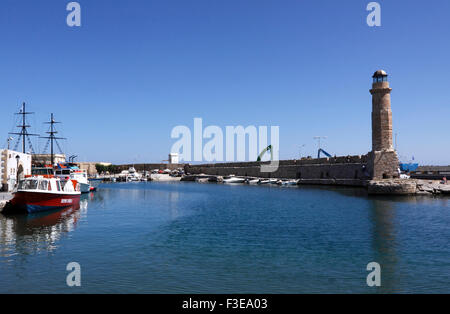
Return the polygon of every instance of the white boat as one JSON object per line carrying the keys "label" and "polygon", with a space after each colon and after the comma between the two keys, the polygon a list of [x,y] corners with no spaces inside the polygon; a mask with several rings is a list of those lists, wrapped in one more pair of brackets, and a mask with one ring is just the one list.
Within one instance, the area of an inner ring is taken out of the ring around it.
{"label": "white boat", "polygon": [[227,179],[225,179],[224,178],[223,183],[230,184],[236,184],[245,183],[246,179],[245,178],[235,177],[231,177]]}
{"label": "white boat", "polygon": [[274,179],[268,179],[264,180],[260,180],[259,184],[261,185],[268,184],[276,184],[278,180]]}
{"label": "white boat", "polygon": [[130,167],[129,170],[124,170],[118,175],[124,180],[122,181],[131,182],[136,182],[141,180],[142,176],[142,175],[137,172],[134,167]]}
{"label": "white boat", "polygon": [[278,185],[283,186],[292,186],[297,185],[298,182],[295,180],[279,180],[277,183]]}
{"label": "white boat", "polygon": [[55,177],[59,178],[64,181],[75,180],[79,183],[80,187],[81,193],[89,193],[91,190],[91,186],[88,180],[87,170],[81,170],[77,165],[73,164],[65,163],[67,164],[58,164],[55,170]]}
{"label": "white boat", "polygon": [[253,185],[259,184],[260,180],[261,179],[251,179],[247,181],[248,184]]}

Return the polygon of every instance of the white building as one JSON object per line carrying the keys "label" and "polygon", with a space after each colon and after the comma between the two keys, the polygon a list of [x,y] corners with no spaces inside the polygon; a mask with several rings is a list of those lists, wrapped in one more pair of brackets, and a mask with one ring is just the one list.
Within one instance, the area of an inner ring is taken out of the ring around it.
{"label": "white building", "polygon": [[179,164],[179,154],[177,153],[173,153],[169,154],[169,164]]}
{"label": "white building", "polygon": [[16,184],[17,180],[17,176],[18,174],[20,179],[27,175],[31,175],[31,165],[32,157],[31,155],[4,149],[6,150],[0,150],[0,190],[9,192],[13,190]]}

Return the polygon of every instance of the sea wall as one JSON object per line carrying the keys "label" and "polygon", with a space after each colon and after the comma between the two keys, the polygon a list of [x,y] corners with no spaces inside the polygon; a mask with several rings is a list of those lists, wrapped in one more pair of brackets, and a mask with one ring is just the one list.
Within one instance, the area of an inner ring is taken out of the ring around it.
{"label": "sea wall", "polygon": [[261,172],[261,166],[268,163],[254,162],[230,163],[207,164],[201,165],[186,165],[185,168],[186,173],[195,174],[201,174],[225,176],[230,175],[269,178],[300,179],[305,182],[310,182],[316,184],[331,184],[340,180],[344,185],[346,181],[351,185],[362,185],[366,180],[370,179],[370,175],[367,170],[368,158],[366,154],[362,156],[351,156],[327,158],[294,160],[284,160],[279,162],[278,170],[274,172]]}
{"label": "sea wall", "polygon": [[184,168],[186,164],[177,164],[157,163],[148,163],[144,164],[133,164],[119,165],[118,167],[118,171],[127,170],[131,167],[133,167],[138,171],[149,171],[157,169],[160,170],[170,169],[171,170],[175,170],[179,168]]}

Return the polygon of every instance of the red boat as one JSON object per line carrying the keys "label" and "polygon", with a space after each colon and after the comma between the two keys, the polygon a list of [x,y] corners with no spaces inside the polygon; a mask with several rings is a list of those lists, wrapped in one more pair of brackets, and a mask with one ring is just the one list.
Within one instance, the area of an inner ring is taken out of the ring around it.
{"label": "red boat", "polygon": [[20,182],[18,188],[9,204],[5,209],[6,213],[34,213],[52,210],[57,210],[79,205],[81,193],[79,184],[76,180],[62,181],[58,178],[51,176],[32,176]]}

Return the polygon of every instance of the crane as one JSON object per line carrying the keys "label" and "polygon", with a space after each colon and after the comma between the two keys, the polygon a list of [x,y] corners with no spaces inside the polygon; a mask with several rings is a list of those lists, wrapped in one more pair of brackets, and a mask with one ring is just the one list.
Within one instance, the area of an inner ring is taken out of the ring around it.
{"label": "crane", "polygon": [[327,136],[315,136],[314,139],[318,140],[318,157],[316,158],[320,159],[320,156],[322,152],[325,156],[326,156],[331,158],[332,156],[327,152],[321,148],[321,139],[327,139]]}
{"label": "crane", "polygon": [[263,157],[266,152],[270,151],[271,155],[271,160],[273,160],[273,149],[272,145],[269,145],[268,147],[264,149],[258,157],[257,162],[261,162]]}

